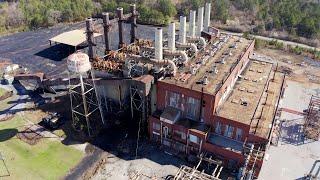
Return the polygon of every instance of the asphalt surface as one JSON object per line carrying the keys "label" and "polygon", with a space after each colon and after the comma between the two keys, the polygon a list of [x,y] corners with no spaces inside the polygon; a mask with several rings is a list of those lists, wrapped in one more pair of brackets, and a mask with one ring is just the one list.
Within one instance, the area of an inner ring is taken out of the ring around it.
{"label": "asphalt surface", "polygon": [[[66,57],[74,51],[75,48],[64,45],[54,45],[50,46],[49,39],[64,32],[85,27],[84,21],[79,23],[71,24],[61,24],[54,27],[25,32],[18,33],[6,36],[0,37],[0,61],[8,60],[18,64],[29,69],[30,72],[43,72],[50,77],[63,77],[66,73]],[[137,38],[153,39],[155,28],[150,26],[138,25],[137,30]],[[118,27],[115,23],[111,31],[111,48],[116,49],[118,45]],[[98,54],[103,54],[104,51],[103,36],[96,38],[97,46],[96,50]],[[124,24],[124,38],[126,43],[129,43],[130,37],[130,24]],[[84,47],[83,51],[87,51]]]}

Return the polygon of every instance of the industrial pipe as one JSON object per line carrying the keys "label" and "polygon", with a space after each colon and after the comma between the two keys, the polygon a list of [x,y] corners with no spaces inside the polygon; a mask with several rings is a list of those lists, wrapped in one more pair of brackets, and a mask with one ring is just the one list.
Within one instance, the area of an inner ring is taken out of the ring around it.
{"label": "industrial pipe", "polygon": [[197,35],[200,36],[201,36],[201,33],[203,29],[203,15],[204,9],[203,7],[199,7],[198,10],[198,14],[197,29]]}
{"label": "industrial pipe", "polygon": [[119,7],[118,9],[117,7],[117,14],[119,21],[118,19],[119,34],[119,48],[122,48],[124,44],[123,37],[123,19],[124,21],[123,16],[123,8]]}
{"label": "industrial pipe", "polygon": [[111,25],[109,17],[109,13],[104,13],[106,12],[102,13],[103,21],[104,32],[105,44],[105,54],[109,54],[107,53],[111,50],[110,45],[110,38],[109,33]]}
{"label": "industrial pipe", "polygon": [[197,36],[195,37],[187,37],[189,43],[190,42],[195,42],[196,41],[200,43],[203,49],[206,45],[206,42],[204,38],[202,37]]}
{"label": "industrial pipe", "polygon": [[206,3],[205,6],[205,12],[204,27],[204,31],[208,31],[210,24],[210,19],[211,7],[211,3]]}
{"label": "industrial pipe", "polygon": [[131,19],[132,17],[131,22],[132,20],[131,25],[131,38],[130,42],[133,43],[134,43],[136,39],[136,35],[137,21],[137,15],[136,6],[135,4],[131,4],[130,7],[132,16]]}

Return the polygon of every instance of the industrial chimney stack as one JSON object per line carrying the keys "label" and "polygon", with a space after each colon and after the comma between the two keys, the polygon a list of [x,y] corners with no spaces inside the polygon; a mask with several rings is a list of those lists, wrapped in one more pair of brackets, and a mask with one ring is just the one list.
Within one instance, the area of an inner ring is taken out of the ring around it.
{"label": "industrial chimney stack", "polygon": [[118,21],[119,33],[119,48],[122,48],[124,44],[123,35],[123,19],[124,21],[123,16],[123,8],[117,8],[117,15],[119,19]]}
{"label": "industrial chimney stack", "polygon": [[179,42],[183,44],[187,43],[186,42],[186,17],[184,16],[180,16],[180,22],[179,37]]}
{"label": "industrial chimney stack", "polygon": [[170,51],[175,51],[175,23],[173,22],[169,24],[168,33],[168,47]]}
{"label": "industrial chimney stack", "polygon": [[197,36],[201,37],[201,33],[203,29],[203,15],[204,9],[203,7],[199,7],[198,9],[198,13],[197,28]]}
{"label": "industrial chimney stack", "polygon": [[204,30],[207,31],[208,31],[208,29],[210,25],[210,21],[211,7],[211,3],[206,3],[205,8],[205,15],[204,26]]}
{"label": "industrial chimney stack", "polygon": [[162,28],[157,28],[155,32],[155,59],[158,60],[162,60],[163,58],[163,48],[162,33]]}
{"label": "industrial chimney stack", "polygon": [[189,22],[190,20],[189,25],[189,35],[190,37],[194,37],[195,35],[195,27],[196,15],[196,11],[190,10],[190,18]]}

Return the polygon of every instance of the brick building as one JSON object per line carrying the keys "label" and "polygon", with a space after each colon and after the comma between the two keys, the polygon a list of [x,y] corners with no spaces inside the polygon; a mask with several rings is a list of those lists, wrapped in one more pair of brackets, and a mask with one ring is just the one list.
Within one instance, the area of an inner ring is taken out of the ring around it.
{"label": "brick building", "polygon": [[[284,76],[275,70],[275,65],[269,62],[263,62],[254,60],[250,60],[249,56],[253,53],[255,41],[227,35],[222,35],[214,40],[207,46],[203,53],[194,58],[187,66],[179,69],[175,77],[161,79],[156,83],[157,95],[157,109],[149,118],[149,128],[150,138],[164,147],[173,150],[177,153],[189,155],[198,155],[203,152],[211,154],[223,161],[224,165],[231,169],[238,168],[244,166],[246,159],[248,159],[248,168],[254,164],[254,169],[257,177],[264,157],[264,150],[268,144],[271,132],[274,122],[274,117],[284,82]],[[251,147],[253,151],[250,155]]]}

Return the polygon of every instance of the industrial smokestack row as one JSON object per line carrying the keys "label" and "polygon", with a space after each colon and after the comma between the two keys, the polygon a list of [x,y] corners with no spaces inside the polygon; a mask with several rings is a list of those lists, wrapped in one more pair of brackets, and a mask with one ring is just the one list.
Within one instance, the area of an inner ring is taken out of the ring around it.
{"label": "industrial smokestack row", "polygon": [[196,18],[196,11],[191,10],[190,12],[190,16],[189,29],[189,35],[190,37],[194,37],[195,35],[195,28],[196,24],[195,26]]}
{"label": "industrial smokestack row", "polygon": [[163,48],[162,33],[162,28],[157,28],[155,32],[155,59],[158,60],[162,60],[163,58]]}
{"label": "industrial smokestack row", "polygon": [[180,16],[180,22],[179,37],[179,42],[183,44],[186,44],[186,17],[184,16]]}
{"label": "industrial smokestack row", "polygon": [[201,36],[201,33],[203,29],[203,17],[204,9],[203,7],[199,7],[198,9],[198,13],[197,28],[197,36]]}
{"label": "industrial smokestack row", "polygon": [[208,31],[208,29],[210,25],[210,21],[211,7],[211,3],[206,3],[205,8],[205,13],[204,26],[204,30],[207,31]]}
{"label": "industrial smokestack row", "polygon": [[168,47],[170,51],[175,51],[175,23],[173,22],[169,24],[168,33]]}

